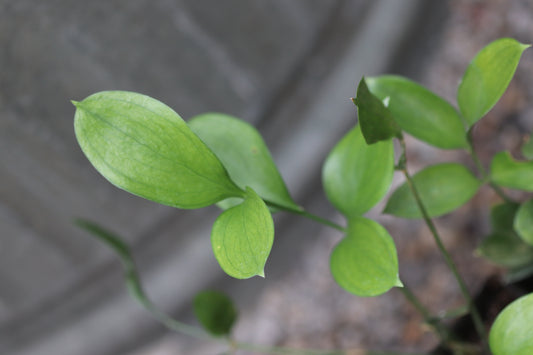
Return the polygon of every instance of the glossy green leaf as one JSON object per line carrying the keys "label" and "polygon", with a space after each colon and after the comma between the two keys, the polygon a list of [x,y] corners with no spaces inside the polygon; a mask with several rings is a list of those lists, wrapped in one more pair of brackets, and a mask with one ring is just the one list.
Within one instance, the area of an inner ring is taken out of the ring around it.
{"label": "glossy green leaf", "polygon": [[[437,217],[452,211],[464,204],[472,198],[480,186],[480,182],[472,175],[470,171],[461,164],[453,163],[444,163],[431,166],[424,169],[413,176],[413,181],[430,217]],[[383,212],[404,218],[423,218],[411,191],[405,182],[392,194]]]}
{"label": "glossy green leaf", "polygon": [[164,104],[147,96],[131,92],[109,91],[93,94],[81,102],[76,102],[75,130],[78,141],[83,151],[91,163],[105,178],[118,187],[136,195],[167,205],[180,208],[198,208],[210,205],[229,197],[236,197],[244,194],[230,179],[222,164],[206,145],[194,134],[176,112]]}
{"label": "glossy green leaf", "polygon": [[384,141],[371,145],[367,145],[364,139],[359,125],[357,125],[336,145],[329,155],[323,167],[322,175],[324,188],[328,198],[335,207],[347,217],[351,217],[361,215],[366,212],[382,199],[390,187],[394,170],[394,154],[392,140]]}
{"label": "glossy green leaf", "polygon": [[264,277],[264,267],[272,246],[274,237],[274,228],[271,215],[264,202],[251,188],[247,188],[245,200],[240,204],[225,211],[218,217],[213,226],[211,237],[212,246],[215,256],[221,267],[228,275],[240,279],[249,278],[256,275]]}
{"label": "glossy green leaf", "polygon": [[330,268],[335,281],[345,290],[356,295],[365,297],[376,296],[384,293],[394,286],[402,287],[398,274],[398,260],[395,245],[387,230],[375,221],[361,217],[355,217],[350,220],[345,238],[335,247],[331,255]]}
{"label": "glossy green leaf", "polygon": [[279,205],[290,210],[302,210],[299,206],[293,201],[264,141],[259,133],[253,126],[242,120],[226,115],[218,113],[207,113],[192,118],[188,123],[191,129],[200,137],[222,162],[234,182],[243,190],[247,186],[251,187],[265,200]]}
{"label": "glossy green leaf", "polygon": [[524,157],[529,160],[533,160],[533,138],[532,140],[530,135],[524,142],[521,147],[521,152]]}
{"label": "glossy green leaf", "polygon": [[523,239],[522,240],[531,245],[533,245],[533,200],[529,200],[521,205],[515,217],[514,222],[514,227],[519,236]]}
{"label": "glossy green leaf", "polygon": [[533,161],[515,161],[508,152],[500,152],[495,155],[491,163],[490,171],[491,175],[491,180],[498,185],[515,189],[519,189],[529,191],[533,191]]}
{"label": "glossy green leaf", "polygon": [[216,291],[204,291],[197,294],[194,299],[193,306],[194,312],[201,325],[211,334],[215,336],[220,336],[229,335],[232,327],[237,319],[237,311],[230,298],[223,293]]}
{"label": "glossy green leaf", "polygon": [[533,248],[524,243],[514,230],[513,225],[517,211],[520,205],[516,203],[503,203],[492,207],[490,216],[492,233],[484,239],[476,251],[476,253],[489,260],[499,265],[517,270],[533,262]]}
{"label": "glossy green leaf", "polygon": [[457,96],[458,105],[464,117],[470,126],[472,125],[485,115],[496,103],[505,91],[514,74],[523,51],[530,47],[510,38],[503,38],[490,43],[485,47],[476,55],[467,68],[458,89]]}
{"label": "glossy green leaf", "polygon": [[491,329],[489,339],[490,348],[494,355],[529,355],[533,354],[533,337],[531,324],[533,324],[533,294],[529,294],[514,301],[501,312],[496,319]]}
{"label": "glossy green leaf", "polygon": [[358,85],[357,96],[353,101],[358,109],[358,117],[363,135],[367,144],[372,144],[384,140],[388,140],[400,135],[401,131],[392,114],[382,101],[371,93],[368,88],[364,76]]}
{"label": "glossy green leaf", "polygon": [[402,77],[387,75],[365,79],[371,92],[381,99],[389,98],[389,109],[400,128],[415,137],[434,146],[444,149],[454,149],[467,147],[466,132],[461,118],[455,108],[446,101],[421,85]]}

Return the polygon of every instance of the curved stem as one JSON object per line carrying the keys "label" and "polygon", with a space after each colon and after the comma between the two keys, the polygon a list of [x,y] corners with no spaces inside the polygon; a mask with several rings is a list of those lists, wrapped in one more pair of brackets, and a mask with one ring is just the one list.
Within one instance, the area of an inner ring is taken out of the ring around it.
{"label": "curved stem", "polygon": [[407,159],[406,156],[406,147],[403,137],[399,139],[402,150],[402,153],[405,157],[405,165],[400,167],[406,179],[408,186],[411,191],[425,222],[429,229],[440,252],[444,258],[447,265],[454,276],[460,288],[462,294],[468,306],[475,327],[478,334],[484,343],[487,343],[487,334],[481,317],[475,305],[468,289],[449,253],[446,249],[438,232],[431,218],[430,217],[411,176],[408,172],[406,166]]}

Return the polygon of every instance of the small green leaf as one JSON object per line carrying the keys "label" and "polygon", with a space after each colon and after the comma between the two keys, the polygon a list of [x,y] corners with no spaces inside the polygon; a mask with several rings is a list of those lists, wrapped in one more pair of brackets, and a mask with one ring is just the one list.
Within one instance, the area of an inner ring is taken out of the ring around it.
{"label": "small green leaf", "polygon": [[358,109],[358,116],[364,138],[368,145],[384,140],[388,140],[400,135],[401,131],[389,109],[384,105],[383,101],[375,96],[369,91],[365,81],[364,76],[358,85],[357,96],[353,101]]}
{"label": "small green leaf", "polygon": [[247,187],[245,200],[240,204],[225,211],[218,217],[213,226],[211,237],[212,246],[215,256],[221,267],[228,275],[240,279],[249,278],[256,275],[264,277],[264,267],[272,246],[274,237],[274,228],[271,214],[263,201],[251,188]]}
{"label": "small green leaf", "polygon": [[231,299],[221,292],[213,291],[204,291],[197,294],[194,299],[193,305],[195,316],[203,327],[211,334],[215,336],[220,336],[229,335],[234,324],[237,318],[237,311],[232,302]]}
{"label": "small green leaf", "polygon": [[533,263],[533,248],[524,243],[514,232],[510,231],[505,232],[500,231],[498,232],[494,232],[485,238],[476,251],[476,253],[496,264],[509,268],[519,268],[527,265]]}
{"label": "small green leaf", "polygon": [[355,217],[350,220],[345,238],[335,247],[331,255],[330,268],[335,281],[345,290],[356,295],[364,297],[376,296],[384,293],[394,286],[403,287],[398,275],[398,260],[395,245],[387,230],[375,221],[361,217]]}
{"label": "small green leaf", "polygon": [[131,92],[109,91],[93,94],[81,102],[76,102],[75,130],[78,141],[84,153],[96,169],[114,185],[136,195],[167,205],[180,208],[198,208],[208,206],[226,198],[244,196],[243,192],[233,183],[219,160],[211,151],[189,128],[176,112],[164,104],[147,96]]}
{"label": "small green leaf", "polygon": [[533,161],[515,161],[508,152],[499,152],[494,157],[491,163],[490,172],[491,170],[491,180],[498,185],[511,188],[529,191],[533,191]]}
{"label": "small green leaf", "polygon": [[[412,177],[416,188],[425,206],[430,217],[437,217],[452,211],[464,204],[474,196],[480,186],[480,182],[463,165],[455,163],[444,163],[431,166],[424,169]],[[403,183],[391,196],[383,212],[404,218],[422,218],[422,215],[411,192],[407,183]]]}
{"label": "small green leaf", "polygon": [[394,153],[392,140],[379,142],[370,146],[366,144],[359,125],[357,125],[336,145],[329,155],[323,167],[322,173],[324,188],[328,198],[335,207],[347,217],[351,217],[361,215],[366,212],[382,199],[390,187],[394,170]]}
{"label": "small green leaf", "polygon": [[514,219],[517,211],[520,206],[518,203],[510,202],[505,202],[492,207],[490,213],[490,221],[493,232],[499,232],[501,231],[506,232],[513,231]]}
{"label": "small green leaf", "polygon": [[381,99],[390,98],[388,108],[393,115],[395,121],[404,131],[421,140],[434,146],[444,149],[454,149],[467,147],[466,132],[461,118],[454,107],[446,101],[421,85],[402,77],[387,75],[378,77],[366,78],[366,82],[371,92]]}
{"label": "small green leaf", "polygon": [[195,117],[188,121],[190,127],[207,145],[221,161],[232,179],[242,190],[247,186],[252,187],[262,198],[291,210],[301,211],[301,208],[292,199],[267,147],[258,131],[251,125],[244,121],[231,116],[218,113],[207,113]]}
{"label": "small green leaf", "polygon": [[532,140],[530,135],[524,142],[521,147],[521,152],[524,157],[529,160],[533,160],[533,138]]}
{"label": "small green leaf", "polygon": [[457,97],[459,107],[468,124],[472,125],[485,115],[496,103],[505,91],[513,77],[523,51],[529,47],[529,45],[522,44],[515,40],[510,38],[502,38],[489,44],[480,51],[470,63],[465,72],[458,88]]}
{"label": "small green leaf", "polygon": [[489,338],[490,348],[494,355],[529,355],[533,354],[533,339],[531,326],[533,323],[533,294],[529,294],[514,301],[501,312],[496,319],[491,329]]}
{"label": "small green leaf", "polygon": [[530,245],[533,245],[533,199],[522,204],[518,210],[514,220],[514,227],[516,231],[523,241],[524,241]]}
{"label": "small green leaf", "polygon": [[492,229],[492,233],[484,239],[476,251],[476,253],[497,264],[505,267],[514,269],[518,271],[523,267],[533,262],[533,248],[524,243],[514,230],[513,225],[519,204],[513,203],[503,203],[492,207],[490,217]]}

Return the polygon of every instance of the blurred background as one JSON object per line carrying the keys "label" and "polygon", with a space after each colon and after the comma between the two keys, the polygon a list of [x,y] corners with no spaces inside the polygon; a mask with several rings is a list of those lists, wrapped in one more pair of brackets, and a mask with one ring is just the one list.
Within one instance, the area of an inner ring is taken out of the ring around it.
{"label": "blurred background", "polygon": [[[195,323],[190,311],[194,293],[206,289],[224,290],[235,300],[241,315],[234,333],[239,340],[274,345],[321,348],[369,348],[378,350],[421,351],[433,348],[438,341],[421,327],[420,318],[395,289],[377,298],[361,299],[339,289],[328,272],[329,253],[342,235],[299,217],[276,215],[276,240],[266,268],[266,279],[234,280],[222,273],[213,256],[209,238],[211,225],[219,212],[215,207],[187,212],[158,205],[116,189],[93,169],[77,145],[73,130],[74,107],[69,103],[101,90],[130,90],[153,96],[176,110],[184,119],[212,110],[242,117],[261,131],[295,200],[314,213],[341,221],[321,192],[320,170],[323,160],[338,139],[355,123],[356,110],[351,101],[361,76],[395,72],[419,81],[455,104],[455,89],[466,66],[477,51],[494,39],[508,35],[528,44],[533,41],[533,1],[529,0],[400,0],[224,0],[35,1],[27,0],[0,0],[0,355],[123,355],[218,354],[224,350],[216,345],[168,332],[126,294],[119,262],[107,248],[71,223],[76,216],[92,220],[124,237],[131,245],[149,296],[163,310],[184,321]],[[402,278],[413,287],[420,297],[434,312],[462,304],[459,292],[421,223],[379,216],[380,205],[371,214],[385,224],[397,243]],[[527,50],[508,91],[475,132],[482,158],[486,164],[496,150],[514,150],[533,127],[533,55]],[[437,219],[446,243],[474,292],[487,276],[500,270],[471,254],[486,231],[486,206],[496,200],[489,191],[481,191],[473,201],[456,213]],[[452,160],[469,161],[457,151],[441,152],[413,140],[408,141],[413,172],[428,163]]]}

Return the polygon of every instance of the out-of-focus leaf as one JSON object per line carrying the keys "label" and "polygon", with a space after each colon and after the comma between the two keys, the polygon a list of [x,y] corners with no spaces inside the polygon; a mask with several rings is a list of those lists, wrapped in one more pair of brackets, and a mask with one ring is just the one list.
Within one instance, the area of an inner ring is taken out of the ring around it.
{"label": "out-of-focus leaf", "polygon": [[218,158],[210,150],[189,128],[176,112],[161,102],[147,96],[136,93],[120,91],[108,91],[94,94],[79,102],[73,102],[76,107],[75,124],[76,137],[84,153],[96,169],[114,185],[136,195],[167,205],[180,208],[198,208],[210,205],[229,197],[237,197],[245,195],[231,180]]}
{"label": "out-of-focus leaf", "polygon": [[394,168],[394,154],[392,140],[379,142],[372,145],[367,145],[364,139],[359,125],[357,125],[336,145],[329,155],[323,167],[322,176],[324,188],[328,198],[334,206],[348,218],[361,215],[373,207],[386,193],[391,185]]}
{"label": "out-of-focus leaf", "polygon": [[514,301],[509,305],[499,314],[491,328],[489,339],[490,347],[494,355],[529,355],[533,354],[533,338],[531,328],[533,321],[533,294],[529,294]]}
{"label": "out-of-focus leaf", "polygon": [[272,246],[274,237],[274,228],[271,214],[264,202],[251,188],[247,187],[246,192],[246,197],[242,203],[223,212],[214,223],[211,236],[211,240],[214,254],[221,267],[228,275],[240,279],[249,278],[256,275],[264,277],[264,267]]}
{"label": "out-of-focus leaf", "polygon": [[[454,163],[444,163],[431,166],[424,169],[413,176],[414,184],[430,217],[437,217],[452,211],[464,204],[472,198],[478,190],[480,183],[471,173],[467,168],[460,164]],[[422,218],[422,215],[417,205],[409,186],[406,182],[396,189],[390,198],[383,212],[404,218]]]}
{"label": "out-of-focus leaf", "polygon": [[495,155],[491,163],[490,171],[491,175],[491,180],[498,185],[515,189],[519,189],[529,191],[533,191],[533,161],[515,161],[508,152],[500,152]]}
{"label": "out-of-focus leaf", "polygon": [[533,248],[522,241],[513,228],[515,217],[520,205],[512,202],[505,202],[492,207],[490,217],[492,230],[491,234],[484,239],[476,251],[476,253],[497,264],[512,269],[517,272],[522,268],[533,262]]}
{"label": "out-of-focus leaf", "polygon": [[446,101],[421,85],[402,77],[387,75],[378,77],[366,78],[366,82],[370,91],[380,99],[390,98],[388,108],[393,115],[395,121],[404,131],[425,142],[443,149],[467,148],[466,132],[461,118],[454,107]]}
{"label": "out-of-focus leaf", "polygon": [[372,94],[369,90],[365,82],[365,78],[363,77],[358,85],[357,96],[353,101],[358,109],[358,117],[363,135],[367,144],[372,144],[384,140],[388,140],[400,135],[401,131],[399,127],[391,113],[381,100]]}
{"label": "out-of-focus leaf", "polygon": [[533,200],[529,200],[521,205],[515,217],[514,222],[514,228],[522,240],[529,244],[529,245],[533,245]]}
{"label": "out-of-focus leaf", "polygon": [[472,125],[486,114],[496,103],[505,91],[513,77],[522,54],[529,46],[510,38],[503,38],[492,42],[486,46],[476,55],[467,68],[458,89],[457,96],[458,104],[461,111],[468,124]]}
{"label": "out-of-focus leaf", "polygon": [[394,286],[402,287],[398,272],[398,263],[396,249],[393,241],[386,229],[376,222],[362,217],[355,217],[350,220],[345,238],[335,247],[331,255],[330,268],[335,281],[345,290],[356,295],[365,297],[374,296],[384,293]]}
{"label": "out-of-focus leaf", "polygon": [[223,293],[216,291],[204,291],[199,293],[195,296],[193,304],[194,312],[201,325],[212,335],[219,336],[229,335],[234,324],[237,318],[237,311],[230,298]]}
{"label": "out-of-focus leaf", "polygon": [[195,117],[188,121],[189,126],[205,143],[221,161],[233,181],[243,190],[247,185],[253,189],[265,200],[279,205],[287,209],[298,211],[302,209],[292,199],[267,147],[258,131],[251,125],[244,121],[231,116],[218,113],[207,113]]}

